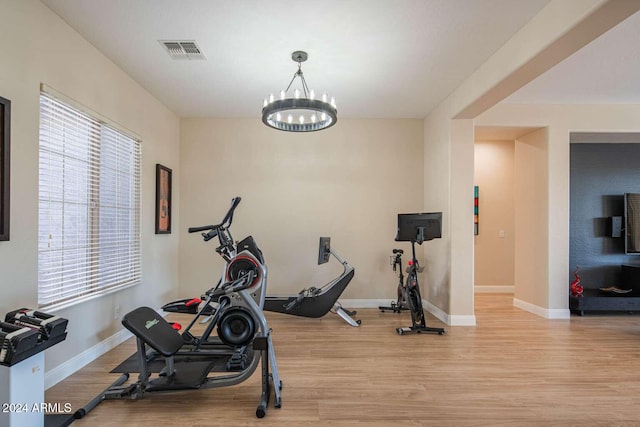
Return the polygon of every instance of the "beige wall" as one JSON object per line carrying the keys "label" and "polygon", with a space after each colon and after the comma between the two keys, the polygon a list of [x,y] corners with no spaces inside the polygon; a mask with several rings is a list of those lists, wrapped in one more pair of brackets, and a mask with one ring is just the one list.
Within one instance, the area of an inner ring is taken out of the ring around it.
{"label": "beige wall", "polygon": [[[55,312],[70,320],[68,340],[46,351],[46,366],[49,370],[108,338],[122,328],[119,319],[114,319],[114,306],[119,305],[123,314],[141,304],[156,307],[174,295],[178,277],[178,234],[154,236],[155,162],[174,168],[175,191],[180,185],[179,144],[179,119],[37,0],[0,0],[0,51],[2,55],[0,70],[0,95],[12,101],[11,162],[11,241],[0,243],[0,314],[19,307],[36,307],[37,300],[38,171],[39,101],[40,84],[44,83],[142,137],[142,285],[102,297]],[[179,204],[180,194],[178,190],[174,194],[174,207]],[[174,209],[174,221],[179,222],[179,211]]]}
{"label": "beige wall", "polygon": [[548,164],[548,140],[547,129],[540,129],[519,138],[515,144],[515,166],[516,170],[515,195],[515,281],[514,298],[534,305],[538,307],[547,307],[548,287],[539,285],[548,282],[548,255],[549,251],[548,236],[549,228],[548,217],[549,213]]}
{"label": "beige wall", "polygon": [[451,266],[450,245],[449,240],[451,235],[449,199],[450,189],[450,155],[449,146],[443,142],[448,140],[448,129],[432,125],[432,122],[445,119],[433,116],[431,121],[425,119],[424,128],[424,186],[425,190],[424,211],[443,211],[442,238],[428,242],[429,247],[428,252],[429,268],[424,268],[427,276],[421,291],[424,299],[447,314],[449,310],[451,273]]}
{"label": "beige wall", "polygon": [[[450,254],[452,262],[451,267],[451,300],[449,304],[448,313],[455,318],[467,319],[467,315],[471,317],[467,322],[475,324],[475,316],[468,313],[474,313],[473,282],[474,273],[473,266],[473,194],[474,154],[473,150],[474,142],[474,128],[472,120],[451,120],[450,130],[451,158],[451,197],[450,210],[451,225],[450,229],[451,237],[451,242]],[[471,260],[470,264],[462,264],[461,260]]]}
{"label": "beige wall", "polygon": [[[474,161],[475,185],[479,186],[479,234],[475,236],[474,255],[475,286],[494,287],[512,287],[514,283],[514,241],[515,237],[514,220],[514,141],[476,141],[474,148]],[[505,288],[504,292],[510,292],[513,288]],[[497,288],[491,291],[501,291]]]}
{"label": "beige wall", "polygon": [[293,294],[305,287],[322,285],[340,272],[340,267],[333,261],[328,265],[317,266],[318,238],[330,235],[334,248],[356,268],[355,277],[343,295],[347,299],[395,299],[395,278],[388,261],[393,247],[409,248],[408,244],[394,242],[398,212],[420,212],[423,207],[423,137],[421,120],[357,120],[341,119],[335,127],[325,131],[306,134],[294,134],[268,129],[257,119],[186,119],[182,121],[181,144],[180,294],[186,296],[197,295],[216,282],[222,263],[215,251],[215,242],[204,243],[199,235],[181,232],[191,226],[219,223],[234,195],[244,198],[236,211],[232,231],[236,240],[252,234],[263,251],[269,268],[269,294]]}

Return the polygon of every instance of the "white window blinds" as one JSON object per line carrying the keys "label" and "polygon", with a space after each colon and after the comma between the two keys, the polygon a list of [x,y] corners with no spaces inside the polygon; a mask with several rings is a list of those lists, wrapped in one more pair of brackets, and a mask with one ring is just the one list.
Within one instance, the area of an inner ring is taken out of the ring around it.
{"label": "white window blinds", "polygon": [[40,98],[39,188],[39,248],[38,271],[38,303],[41,308],[61,307],[140,283],[140,182],[141,148],[139,142],[99,120],[55,98],[43,91]]}

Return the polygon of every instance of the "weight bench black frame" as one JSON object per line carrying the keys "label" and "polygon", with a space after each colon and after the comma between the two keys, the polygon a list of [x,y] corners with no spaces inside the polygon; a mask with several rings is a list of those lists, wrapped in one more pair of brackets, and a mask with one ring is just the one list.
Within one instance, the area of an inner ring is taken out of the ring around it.
{"label": "weight bench black frame", "polygon": [[[226,365],[234,355],[233,351],[208,347],[195,351],[185,343],[183,337],[161,316],[150,307],[140,307],[124,316],[122,323],[136,338],[137,350],[135,356],[137,364],[138,379],[135,383],[125,386],[120,385],[126,380],[131,372],[124,373],[125,380],[119,380],[116,385],[109,388],[92,403],[83,408],[85,414],[103,400],[125,398],[140,399],[145,392],[154,392],[193,389],[217,388],[239,384],[249,378],[261,362],[262,387],[260,399],[255,413],[258,418],[264,417],[272,392],[276,394],[275,407],[280,407],[281,403],[279,391],[281,386],[279,379],[278,384],[274,386],[274,377],[270,370],[270,341],[267,336],[261,335],[255,337],[252,342],[252,352],[259,352],[259,357],[253,356],[246,367],[238,372],[217,376],[208,376],[210,372]],[[152,371],[157,371],[157,367],[151,369],[150,364],[159,358],[164,359],[164,366],[153,379]],[[111,372],[121,372],[118,367]]]}
{"label": "weight bench black frame", "polygon": [[[121,323],[136,336],[137,346],[137,358],[140,369],[140,375],[139,380],[142,391],[153,391],[167,389],[183,388],[183,384],[189,387],[190,381],[180,382],[181,371],[175,368],[175,358],[191,360],[195,358],[204,361],[210,360],[214,361],[230,355],[221,350],[208,352],[206,347],[202,353],[197,353],[184,345],[183,337],[161,316],[153,310],[147,307],[141,307],[126,315]],[[251,376],[261,359],[267,377],[269,372],[268,345],[266,337],[259,336],[253,339],[253,349],[261,352],[260,358],[255,358],[249,368],[242,371],[242,375],[234,375],[214,378],[215,381],[223,381],[214,386],[219,387],[238,384]],[[159,353],[166,360],[166,366],[160,377],[149,381],[150,375],[148,367],[148,346]],[[269,385],[263,382],[262,398],[268,401]],[[210,380],[202,383],[198,388],[207,388],[212,387],[214,383]]]}

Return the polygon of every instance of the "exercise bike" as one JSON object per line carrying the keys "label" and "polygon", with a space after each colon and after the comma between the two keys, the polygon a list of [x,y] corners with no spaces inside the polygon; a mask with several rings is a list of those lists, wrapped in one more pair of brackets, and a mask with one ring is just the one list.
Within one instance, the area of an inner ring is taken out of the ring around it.
{"label": "exercise bike", "polygon": [[[270,330],[262,310],[267,289],[267,268],[262,253],[253,238],[249,236],[235,245],[229,229],[233,219],[233,214],[241,199],[237,197],[232,200],[231,207],[220,224],[188,228],[190,233],[201,232],[205,242],[217,237],[219,244],[215,251],[225,260],[223,274],[216,286],[205,292],[199,304],[190,304],[196,307],[194,317],[182,333],[150,307],[140,307],[125,315],[122,321],[123,325],[136,336],[137,352],[110,372],[124,374],[119,380],[77,413],[79,419],[103,400],[122,398],[138,399],[148,392],[214,388],[236,385],[248,379],[261,363],[262,389],[256,414],[259,419],[265,416],[270,397],[274,395],[274,407],[280,408],[282,383],[279,377]],[[203,317],[208,319],[208,324],[200,337],[191,331],[197,321]],[[139,373],[138,380],[133,384],[122,386],[132,372]]]}
{"label": "exercise bike", "polygon": [[446,331],[442,328],[427,327],[426,324],[418,280],[418,273],[423,272],[423,267],[420,266],[416,257],[415,248],[416,243],[421,244],[426,241],[441,237],[441,228],[442,212],[436,213],[404,214],[398,214],[398,226],[395,241],[410,241],[412,249],[412,259],[408,262],[407,273],[407,277],[404,287],[404,291],[411,314],[412,322],[412,326],[396,328],[396,332],[400,335],[412,333],[436,333],[442,336]]}
{"label": "exercise bike", "polygon": [[400,313],[409,309],[407,298],[407,294],[402,269],[402,256],[404,252],[402,249],[392,249],[393,254],[390,258],[390,263],[392,266],[394,272],[399,271],[398,275],[399,281],[397,287],[397,301],[391,301],[390,306],[379,306],[379,309],[383,312],[388,311],[392,311],[395,313]]}
{"label": "exercise bike", "polygon": [[319,318],[331,311],[339,316],[351,326],[358,327],[362,322],[353,318],[358,312],[344,309],[338,299],[354,276],[355,271],[353,267],[332,248],[330,242],[330,237],[319,237],[318,265],[327,263],[332,255],[343,267],[343,273],[320,288],[312,287],[302,289],[297,295],[283,296],[267,296],[264,303],[264,310],[274,312],[312,318]]}

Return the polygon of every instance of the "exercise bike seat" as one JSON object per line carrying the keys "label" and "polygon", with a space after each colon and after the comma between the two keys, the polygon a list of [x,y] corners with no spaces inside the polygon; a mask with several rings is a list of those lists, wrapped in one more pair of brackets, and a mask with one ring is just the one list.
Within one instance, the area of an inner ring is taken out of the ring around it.
{"label": "exercise bike seat", "polygon": [[183,338],[167,321],[154,310],[148,307],[139,307],[125,315],[121,323],[137,337],[161,354],[166,357],[174,355],[183,345]]}

